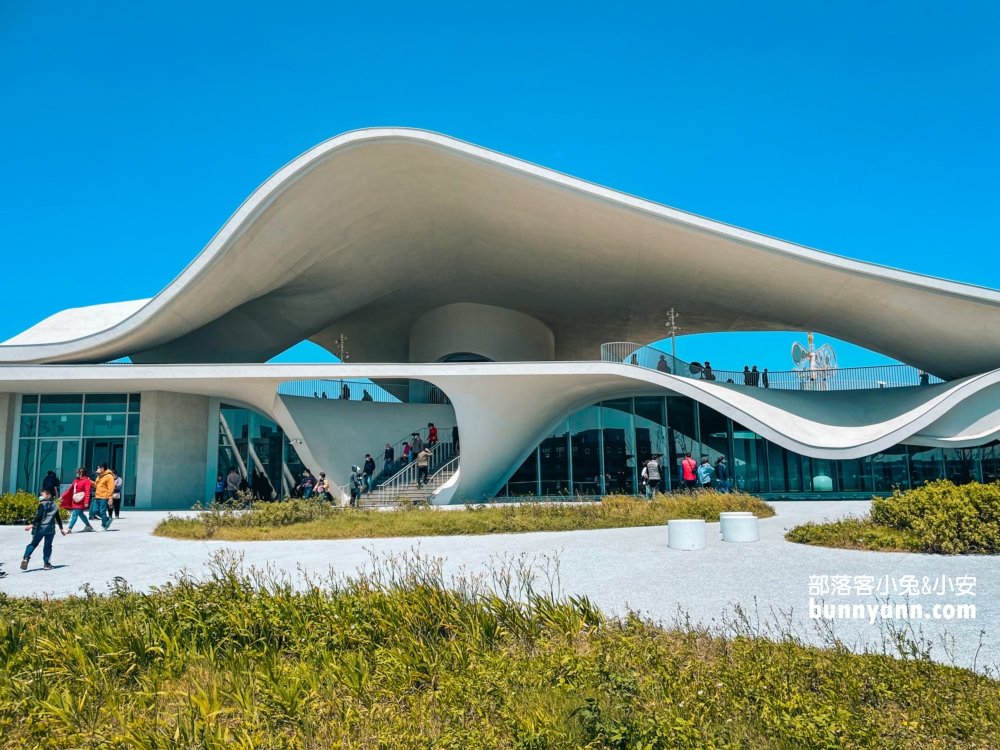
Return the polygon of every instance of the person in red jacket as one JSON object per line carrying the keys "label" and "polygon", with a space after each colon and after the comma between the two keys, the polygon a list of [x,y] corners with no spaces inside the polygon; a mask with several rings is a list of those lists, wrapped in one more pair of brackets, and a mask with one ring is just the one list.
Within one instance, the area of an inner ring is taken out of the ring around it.
{"label": "person in red jacket", "polygon": [[65,493],[61,497],[61,508],[72,510],[71,518],[69,524],[68,533],[72,532],[73,526],[78,518],[82,520],[85,526],[84,531],[95,531],[87,518],[87,510],[90,504],[92,489],[92,483],[88,476],[88,468],[82,467],[77,470],[77,476]]}
{"label": "person in red jacket", "polygon": [[682,476],[685,487],[689,489],[694,489],[697,485],[697,470],[698,466],[696,461],[691,456],[691,452],[686,452],[681,465],[682,469]]}
{"label": "person in red jacket", "polygon": [[438,443],[438,432],[436,428],[433,423],[428,423],[428,435],[427,446],[431,448]]}

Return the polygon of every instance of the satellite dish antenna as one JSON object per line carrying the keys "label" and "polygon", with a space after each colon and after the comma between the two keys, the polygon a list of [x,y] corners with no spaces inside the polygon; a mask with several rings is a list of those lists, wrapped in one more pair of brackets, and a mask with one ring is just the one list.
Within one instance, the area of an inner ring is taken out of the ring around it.
{"label": "satellite dish antenna", "polygon": [[696,375],[702,373],[703,368],[701,364],[697,362],[692,362],[689,366],[689,373]]}

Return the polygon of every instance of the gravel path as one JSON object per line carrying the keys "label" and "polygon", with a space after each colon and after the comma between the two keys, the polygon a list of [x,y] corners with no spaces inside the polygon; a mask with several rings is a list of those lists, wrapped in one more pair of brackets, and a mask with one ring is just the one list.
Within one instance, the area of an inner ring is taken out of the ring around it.
{"label": "gravel path", "polygon": [[[667,623],[683,612],[696,622],[720,624],[738,605],[763,621],[786,618],[798,634],[817,641],[817,620],[809,620],[810,576],[845,576],[864,576],[897,582],[897,591],[888,597],[894,603],[906,602],[898,589],[904,576],[916,576],[922,592],[908,600],[927,610],[911,625],[932,642],[934,659],[977,667],[1000,664],[1000,605],[996,594],[1000,558],[980,556],[956,557],[835,550],[792,544],[782,539],[785,530],[803,522],[865,512],[867,502],[775,502],[778,516],[760,521],[761,542],[742,545],[721,542],[717,524],[708,524],[708,548],[694,553],[669,550],[665,527],[504,535],[336,541],[210,542],[179,541],[152,537],[149,532],[166,513],[130,511],[107,532],[77,533],[54,540],[53,571],[42,571],[41,550],[36,552],[26,573],[17,567],[29,534],[20,527],[0,527],[0,560],[9,576],[0,582],[0,590],[10,595],[63,597],[77,593],[85,583],[101,593],[117,575],[141,590],[167,582],[182,569],[198,575],[215,552],[224,548],[241,553],[247,565],[276,567],[298,577],[300,570],[315,574],[349,573],[370,563],[371,555],[402,553],[418,548],[424,554],[445,559],[445,572],[482,571],[495,557],[525,555],[531,558],[557,554],[562,593],[587,596],[607,613],[620,614],[630,609]],[[866,619],[836,619],[829,622],[835,633],[853,647],[880,645],[887,623],[878,616],[871,624],[867,607],[880,605],[875,596],[859,596],[853,588],[850,596],[815,596],[817,602],[866,605]],[[925,576],[931,589],[943,577],[954,586],[960,577],[976,577],[975,596],[957,596],[957,590],[946,590],[944,595],[923,592]],[[976,619],[944,619],[944,605],[976,604]],[[935,604],[942,604],[941,619],[934,619]],[[901,619],[891,621],[898,627],[907,623]]]}

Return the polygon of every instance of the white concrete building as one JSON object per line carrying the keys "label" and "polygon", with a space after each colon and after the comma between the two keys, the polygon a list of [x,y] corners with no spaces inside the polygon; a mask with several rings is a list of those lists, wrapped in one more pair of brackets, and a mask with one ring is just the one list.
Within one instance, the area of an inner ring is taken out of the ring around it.
{"label": "white concrete building", "polygon": [[[4,489],[35,489],[49,470],[67,480],[78,465],[113,462],[126,478],[126,503],[142,507],[185,507],[212,498],[218,473],[234,466],[261,495],[280,495],[297,484],[304,466],[346,486],[352,465],[374,456],[378,501],[414,496],[415,470],[399,463],[403,440],[433,422],[440,436],[430,473],[435,503],[521,495],[552,496],[636,491],[642,463],[656,457],[674,487],[682,454],[726,459],[734,486],[771,497],[863,497],[943,476],[960,481],[996,478],[1000,463],[1000,292],[833,256],[638,199],[437,134],[403,128],[351,132],[318,145],[278,171],[249,197],[184,271],[155,298],[62,311],[0,345],[0,470]],[[663,338],[666,309],[681,311],[686,331],[813,330],[887,354],[904,365],[815,373],[713,373],[642,345]],[[341,336],[348,340],[349,365],[264,365],[270,358],[306,338],[336,353]],[[389,466],[382,459],[387,443],[396,453]],[[133,364],[101,366],[127,356]]]}

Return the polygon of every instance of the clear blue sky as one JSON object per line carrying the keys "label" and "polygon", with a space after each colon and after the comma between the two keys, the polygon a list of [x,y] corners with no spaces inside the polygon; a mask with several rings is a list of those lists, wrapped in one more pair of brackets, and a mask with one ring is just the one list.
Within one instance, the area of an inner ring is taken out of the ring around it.
{"label": "clear blue sky", "polygon": [[[6,300],[0,316],[0,341],[67,307],[153,296],[190,261],[247,195],[278,167],[318,142],[349,129],[382,124],[429,128],[661,203],[835,253],[991,287],[1000,287],[997,253],[1000,230],[1000,7],[995,2],[693,3],[439,4],[347,3],[22,3],[0,0],[0,247]],[[752,362],[783,369],[798,333],[682,340],[679,355],[729,366]],[[881,361],[878,356],[840,344],[841,365]]]}

